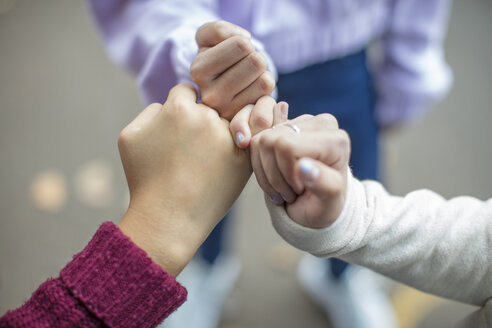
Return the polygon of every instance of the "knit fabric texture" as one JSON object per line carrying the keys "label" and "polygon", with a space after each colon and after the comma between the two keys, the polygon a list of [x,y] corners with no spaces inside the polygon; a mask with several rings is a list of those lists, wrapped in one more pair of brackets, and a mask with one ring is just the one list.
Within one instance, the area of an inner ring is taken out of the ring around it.
{"label": "knit fabric texture", "polygon": [[15,310],[7,312],[0,320],[0,327],[155,327],[160,323],[186,300],[187,290],[153,261],[111,222],[105,222],[100,227],[85,249],[74,257],[61,272],[59,278],[46,280],[23,306]]}

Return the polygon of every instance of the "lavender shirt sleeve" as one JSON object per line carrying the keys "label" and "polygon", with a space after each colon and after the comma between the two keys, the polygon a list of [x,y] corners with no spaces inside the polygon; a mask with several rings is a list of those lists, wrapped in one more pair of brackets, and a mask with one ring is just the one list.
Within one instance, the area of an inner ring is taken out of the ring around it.
{"label": "lavender shirt sleeve", "polygon": [[99,229],[93,238],[82,252],[74,256],[73,260],[62,270],[59,278],[49,280],[42,284],[32,296],[22,307],[6,313],[0,320],[0,327],[155,327],[166,317],[182,304],[186,298],[186,290],[171,276],[164,271],[155,263],[111,222],[106,222]]}
{"label": "lavender shirt sleeve", "polygon": [[[186,82],[193,84],[189,72],[191,64],[196,55],[198,50],[195,40],[195,34],[198,28],[205,23],[222,19],[220,15],[219,0],[169,0],[165,1],[147,0],[88,0],[89,4],[96,22],[100,28],[110,57],[117,63],[135,74],[145,103],[157,102],[162,103],[171,88],[176,84]],[[265,52],[262,44],[258,40],[253,40],[256,49],[265,55],[269,64],[269,69],[276,75],[273,62]]]}
{"label": "lavender shirt sleeve", "polygon": [[446,95],[452,85],[452,73],[445,61],[443,50],[443,46],[451,4],[450,0],[395,0],[389,16],[389,28],[383,38],[382,45],[384,58],[380,67],[375,70],[375,82],[378,99],[375,116],[377,121],[383,126],[391,125],[419,119],[429,107]]}

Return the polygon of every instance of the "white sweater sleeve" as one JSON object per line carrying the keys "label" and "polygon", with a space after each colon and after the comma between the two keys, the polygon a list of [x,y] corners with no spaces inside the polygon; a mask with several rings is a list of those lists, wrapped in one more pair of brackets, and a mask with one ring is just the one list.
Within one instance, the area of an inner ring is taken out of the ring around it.
{"label": "white sweater sleeve", "polygon": [[301,226],[290,219],[284,208],[266,202],[275,228],[283,238],[294,246],[318,256],[335,257],[370,268],[387,276],[424,291],[459,301],[482,306],[492,297],[492,199],[482,201],[469,197],[458,197],[447,201],[437,194],[427,190],[419,190],[402,197],[390,196],[379,183],[372,181],[361,182],[350,176],[345,207],[336,222],[329,227],[322,229],[312,229]]}

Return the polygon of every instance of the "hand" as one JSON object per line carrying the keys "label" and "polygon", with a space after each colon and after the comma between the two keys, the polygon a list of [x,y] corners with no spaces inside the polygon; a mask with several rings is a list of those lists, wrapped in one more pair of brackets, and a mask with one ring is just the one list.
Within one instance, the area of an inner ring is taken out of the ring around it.
{"label": "hand", "polygon": [[344,205],[348,165],[350,154],[350,140],[346,132],[338,128],[338,124],[335,118],[328,114],[322,114],[315,117],[306,114],[288,122],[300,128],[299,134],[286,124],[277,125],[275,129],[266,130],[253,137],[251,144],[251,161],[258,182],[260,186],[275,204],[280,205],[285,204],[288,215],[296,222],[304,226],[312,228],[322,228],[330,225],[338,218]]}
{"label": "hand", "polygon": [[229,120],[242,108],[248,104],[254,104],[261,97],[269,94],[275,89],[275,80],[271,73],[266,71],[267,63],[263,55],[256,51],[252,43],[249,32],[233,24],[223,21],[218,21],[205,24],[199,28],[196,34],[196,39],[199,49],[198,54],[191,65],[190,74],[192,79],[200,89],[203,103],[217,110],[221,116]]}
{"label": "hand", "polygon": [[149,106],[121,132],[118,142],[121,158],[127,179],[131,197],[129,208],[120,224],[120,228],[157,263],[169,273],[176,276],[188,262],[213,228],[227,212],[242,190],[251,174],[251,168],[248,154],[235,146],[228,129],[229,124],[225,119],[221,119],[216,111],[202,104],[196,104],[196,90],[190,85],[177,85],[170,92],[165,105],[153,104]]}

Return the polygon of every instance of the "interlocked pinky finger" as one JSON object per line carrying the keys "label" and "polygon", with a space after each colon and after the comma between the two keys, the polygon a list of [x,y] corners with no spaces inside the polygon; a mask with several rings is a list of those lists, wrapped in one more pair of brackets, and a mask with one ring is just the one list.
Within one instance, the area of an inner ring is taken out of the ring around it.
{"label": "interlocked pinky finger", "polygon": [[288,103],[282,101],[275,105],[273,112],[273,126],[284,123],[287,121],[288,117],[288,111],[289,107]]}

